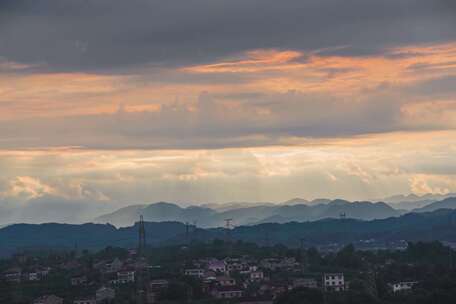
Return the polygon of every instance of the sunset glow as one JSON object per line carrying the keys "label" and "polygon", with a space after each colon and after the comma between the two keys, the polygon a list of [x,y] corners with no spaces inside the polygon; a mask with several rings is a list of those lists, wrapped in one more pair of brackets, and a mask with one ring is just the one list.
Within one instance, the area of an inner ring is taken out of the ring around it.
{"label": "sunset glow", "polygon": [[[40,197],[50,196],[96,205],[97,211],[130,204],[164,200],[191,203],[242,201],[281,201],[294,197],[319,198],[375,199],[400,193],[456,193],[456,41],[454,20],[445,14],[445,7],[417,8],[404,18],[392,2],[365,9],[366,19],[359,20],[355,32],[350,22],[358,13],[347,4],[340,16],[315,20],[310,12],[315,8],[296,2],[280,11],[276,28],[265,23],[269,12],[275,12],[275,1],[266,1],[263,13],[246,3],[246,15],[235,14],[238,1],[204,4],[211,7],[211,17],[202,25],[201,12],[191,7],[172,13],[172,4],[163,17],[150,18],[145,12],[153,12],[153,1],[136,0],[139,10],[118,2],[108,11],[100,10],[101,5],[93,1],[77,10],[88,22],[71,17],[64,26],[55,26],[61,13],[72,8],[64,5],[56,11],[34,10],[34,4],[15,7],[0,27],[0,201],[5,206],[21,205]],[[136,19],[115,24],[129,8]],[[417,21],[427,22],[430,18],[435,21],[423,31],[417,32]],[[331,15],[334,0],[319,8]],[[301,11],[294,27],[286,22],[295,15],[294,11]],[[376,9],[395,12],[387,17],[377,15]],[[239,31],[221,24],[229,18],[237,19],[231,25]],[[354,35],[364,28],[368,33]]]}

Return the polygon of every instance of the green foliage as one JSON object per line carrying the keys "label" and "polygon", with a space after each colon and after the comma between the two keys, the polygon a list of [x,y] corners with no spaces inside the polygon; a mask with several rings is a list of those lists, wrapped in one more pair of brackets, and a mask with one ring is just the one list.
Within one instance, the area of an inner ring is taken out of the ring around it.
{"label": "green foliage", "polygon": [[324,295],[320,290],[314,289],[303,288],[299,288],[283,294],[278,297],[274,303],[275,304],[324,304]]}

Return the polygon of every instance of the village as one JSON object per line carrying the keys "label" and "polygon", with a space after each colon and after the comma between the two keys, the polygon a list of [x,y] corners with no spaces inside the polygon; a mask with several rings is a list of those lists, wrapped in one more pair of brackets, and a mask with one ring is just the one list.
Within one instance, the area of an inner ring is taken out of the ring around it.
{"label": "village", "polygon": [[[313,249],[291,249],[277,248],[271,251],[271,256],[263,257],[268,251],[259,254],[233,254],[229,256],[223,256],[223,250],[212,256],[191,251],[187,246],[175,246],[154,251],[141,252],[137,249],[106,248],[98,253],[80,252],[56,253],[44,258],[24,254],[20,254],[2,262],[2,291],[6,288],[10,291],[10,303],[50,304],[141,303],[147,304],[160,303],[281,303],[281,297],[295,291],[304,290],[313,290],[324,295],[327,302],[344,294],[362,290],[367,296],[378,297],[382,291],[389,297],[411,294],[419,282],[416,277],[406,274],[397,280],[385,282],[384,292],[380,283],[381,271],[388,272],[387,267],[394,267],[395,260],[389,259],[367,267],[366,257],[358,253],[350,246],[337,253],[321,254]],[[218,244],[194,245],[212,248]],[[237,252],[241,253],[242,249],[236,248]]]}

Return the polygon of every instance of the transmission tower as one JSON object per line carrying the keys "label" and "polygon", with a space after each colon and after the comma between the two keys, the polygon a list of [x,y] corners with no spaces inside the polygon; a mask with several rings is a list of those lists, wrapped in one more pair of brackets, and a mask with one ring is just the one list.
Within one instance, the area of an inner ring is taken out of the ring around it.
{"label": "transmission tower", "polygon": [[146,285],[145,280],[147,276],[145,272],[145,258],[146,238],[146,234],[143,216],[141,214],[140,217],[139,226],[138,255],[139,258],[137,262],[136,273],[137,278],[136,279],[136,303],[141,304],[145,302],[145,295],[146,297],[145,290],[146,290],[145,285]]}
{"label": "transmission tower", "polygon": [[231,222],[232,224],[233,219],[229,218],[224,220],[225,222],[226,233],[227,241],[230,241],[231,237],[231,235],[230,231],[232,227]]}
{"label": "transmission tower", "polygon": [[138,255],[142,257],[144,256],[146,245],[146,234],[143,217],[144,216],[140,215],[139,230],[139,234],[138,251]]}
{"label": "transmission tower", "polygon": [[232,250],[231,233],[231,229],[232,227],[231,222],[234,220],[231,218],[227,218],[229,219],[225,219],[226,238],[226,242],[228,245],[228,255],[231,256],[232,254]]}
{"label": "transmission tower", "polygon": [[186,245],[190,244],[189,243],[189,224],[187,221],[185,224],[186,231],[185,236]]}

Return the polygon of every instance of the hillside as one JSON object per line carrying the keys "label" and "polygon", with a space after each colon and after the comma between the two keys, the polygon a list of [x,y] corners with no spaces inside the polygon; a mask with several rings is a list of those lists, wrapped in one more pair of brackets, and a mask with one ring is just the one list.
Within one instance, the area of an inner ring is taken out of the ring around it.
{"label": "hillside", "polygon": [[443,195],[441,194],[426,194],[419,196],[414,194],[404,195],[397,195],[385,198],[380,200],[388,204],[392,207],[396,209],[400,209],[410,211],[424,207],[432,203],[456,196],[455,192]]}
{"label": "hillside", "polygon": [[445,198],[444,200],[435,202],[427,205],[421,208],[415,209],[414,212],[427,212],[434,211],[440,209],[456,209],[456,197]]}
{"label": "hillside", "polygon": [[[310,222],[267,223],[257,225],[236,227],[231,231],[232,239],[254,242],[263,243],[266,232],[271,243],[295,246],[299,238],[304,238],[307,245],[323,245],[352,242],[363,240],[374,240],[378,242],[388,242],[405,240],[422,241],[435,240],[456,242],[456,210],[441,209],[433,212],[421,213],[412,213],[397,217],[368,221],[364,221],[352,219],[326,219]],[[100,248],[110,245],[127,247],[136,245],[138,227],[135,225],[123,228],[116,228],[112,225],[94,224],[73,225],[52,223],[39,225],[21,224],[13,225],[0,229],[0,251],[2,255],[9,254],[18,249],[37,248],[74,248],[75,244],[80,248]],[[165,244],[180,244],[186,241],[186,228],[184,224],[176,222],[164,222],[156,223],[146,222],[147,243],[152,246],[157,246]],[[205,241],[224,238],[226,230],[222,228],[197,229],[196,232],[191,226],[189,238]]]}

